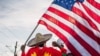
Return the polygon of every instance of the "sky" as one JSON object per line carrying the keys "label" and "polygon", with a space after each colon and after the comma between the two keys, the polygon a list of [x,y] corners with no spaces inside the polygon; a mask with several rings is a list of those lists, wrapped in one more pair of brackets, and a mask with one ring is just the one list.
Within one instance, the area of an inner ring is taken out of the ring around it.
{"label": "sky", "polygon": [[[17,47],[17,52],[18,56],[20,56],[21,51],[20,50],[20,46],[25,43],[26,39],[28,38],[32,31],[35,27],[37,24],[37,23],[41,17],[46,11],[47,9],[51,4],[53,0],[0,0],[0,56],[15,56],[13,55],[14,51],[16,42],[16,40],[18,44]],[[39,32],[43,34],[48,33],[52,33],[53,35],[53,37],[50,41],[49,39],[48,46],[50,46],[50,45],[53,40],[57,40],[56,36],[51,32],[47,30],[45,26],[41,25],[40,24],[33,34],[31,38],[32,38],[36,35],[35,34]],[[27,51],[29,47],[26,47],[27,50],[25,51]],[[99,1],[100,3],[100,0],[96,0],[94,1]]]}
{"label": "sky", "polygon": [[[53,0],[0,0],[0,56],[13,56],[14,48],[15,50],[15,46],[16,40],[18,44],[17,49],[18,56],[20,56],[20,46],[25,43],[26,39],[28,38],[32,31],[35,27],[37,24],[37,23],[41,17],[46,11],[48,7],[49,7]],[[43,34],[48,33],[52,33],[53,35],[53,33],[47,30],[45,26],[41,25],[39,25],[35,32],[33,34],[31,38],[35,36],[35,34],[39,32]],[[53,39],[50,39],[52,40],[54,39],[55,41],[56,39],[57,38],[53,38]],[[54,34],[53,37],[56,37]],[[50,41],[49,42],[50,44]]]}

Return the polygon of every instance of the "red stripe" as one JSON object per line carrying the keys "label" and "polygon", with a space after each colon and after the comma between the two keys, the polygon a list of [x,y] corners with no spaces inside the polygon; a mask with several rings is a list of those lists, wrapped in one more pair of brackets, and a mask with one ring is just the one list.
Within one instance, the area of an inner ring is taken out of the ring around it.
{"label": "red stripe", "polygon": [[100,16],[95,13],[92,11],[91,12],[91,8],[89,8],[83,4],[82,5],[84,8],[86,12],[87,10],[88,15],[92,17],[94,20],[100,24]]}
{"label": "red stripe", "polygon": [[98,38],[100,37],[95,36],[93,32],[85,27],[73,18],[68,15],[67,15],[62,12],[57,10],[57,9],[50,7],[48,10],[56,14],[61,17],[64,17],[62,18],[74,24],[75,25],[82,31],[89,36],[94,40],[99,44],[100,44],[100,43],[98,43]]}
{"label": "red stripe", "polygon": [[46,14],[45,13],[43,17],[47,19],[47,20],[52,22],[52,23],[56,24],[67,32],[68,32],[81,44],[86,50],[87,48],[87,51],[91,53],[93,55],[99,55],[99,53],[98,53],[88,44],[79,36],[74,32],[76,31],[74,31],[70,28],[62,23],[58,21],[54,18]]}
{"label": "red stripe", "polygon": [[45,23],[44,21],[40,20],[40,22],[39,23],[44,25],[51,31],[56,34],[59,38],[63,40],[66,45],[75,56],[83,56],[76,50],[77,49],[73,47],[73,46],[65,36],[56,29]]}
{"label": "red stripe", "polygon": [[94,1],[96,0],[87,0],[91,5],[100,10],[100,4],[96,2]]}
{"label": "red stripe", "polygon": [[75,7],[73,7],[72,11],[87,21],[92,28],[100,32],[100,31],[97,27],[93,22],[93,21],[90,20],[87,16],[88,15],[86,15],[79,9]]}
{"label": "red stripe", "polygon": [[[88,22],[91,26],[91,27],[100,32],[100,31],[94,23],[85,15],[82,11],[75,7],[73,7],[72,11],[73,9],[73,12],[82,17],[86,20],[88,21]],[[100,45],[100,38],[97,38],[97,41]]]}

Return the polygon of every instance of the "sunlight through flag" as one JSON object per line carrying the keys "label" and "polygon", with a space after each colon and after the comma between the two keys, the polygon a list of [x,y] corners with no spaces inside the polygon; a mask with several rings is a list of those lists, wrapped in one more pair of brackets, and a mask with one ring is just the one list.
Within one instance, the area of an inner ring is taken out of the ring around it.
{"label": "sunlight through flag", "polygon": [[46,13],[44,13],[44,14],[41,19],[40,19],[38,23],[43,25],[47,27],[47,29],[54,33],[56,35],[61,39],[62,39],[70,51],[76,56],[100,56],[100,3],[96,2],[98,1],[92,0],[54,0],[50,7],[48,9]]}

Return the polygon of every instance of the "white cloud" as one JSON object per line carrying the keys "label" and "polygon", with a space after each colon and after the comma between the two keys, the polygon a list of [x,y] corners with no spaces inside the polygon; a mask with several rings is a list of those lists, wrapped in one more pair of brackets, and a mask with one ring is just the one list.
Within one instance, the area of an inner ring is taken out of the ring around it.
{"label": "white cloud", "polygon": [[[20,26],[23,26],[26,27],[24,26],[28,27],[34,25],[35,22],[36,24],[38,20],[41,16],[46,10],[46,8],[49,6],[50,2],[47,2],[51,0],[42,1],[44,0],[37,0],[39,1],[31,0],[21,0],[21,2],[19,2],[19,0],[18,1],[14,0],[17,1],[12,3],[14,4],[10,4],[9,7],[9,13],[6,12],[5,14],[4,12],[2,17],[4,17],[4,14],[6,18],[2,19],[1,22],[5,24],[11,26],[9,25],[14,26],[18,25],[17,26],[19,25]],[[10,9],[13,9],[11,12]]]}

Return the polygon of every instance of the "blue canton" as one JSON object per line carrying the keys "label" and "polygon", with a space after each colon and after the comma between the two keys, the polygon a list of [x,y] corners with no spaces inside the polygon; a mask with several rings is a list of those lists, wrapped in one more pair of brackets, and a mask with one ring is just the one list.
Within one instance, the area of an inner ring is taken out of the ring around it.
{"label": "blue canton", "polygon": [[63,7],[69,10],[71,10],[75,2],[81,2],[81,3],[85,0],[54,0],[54,2],[53,3]]}

